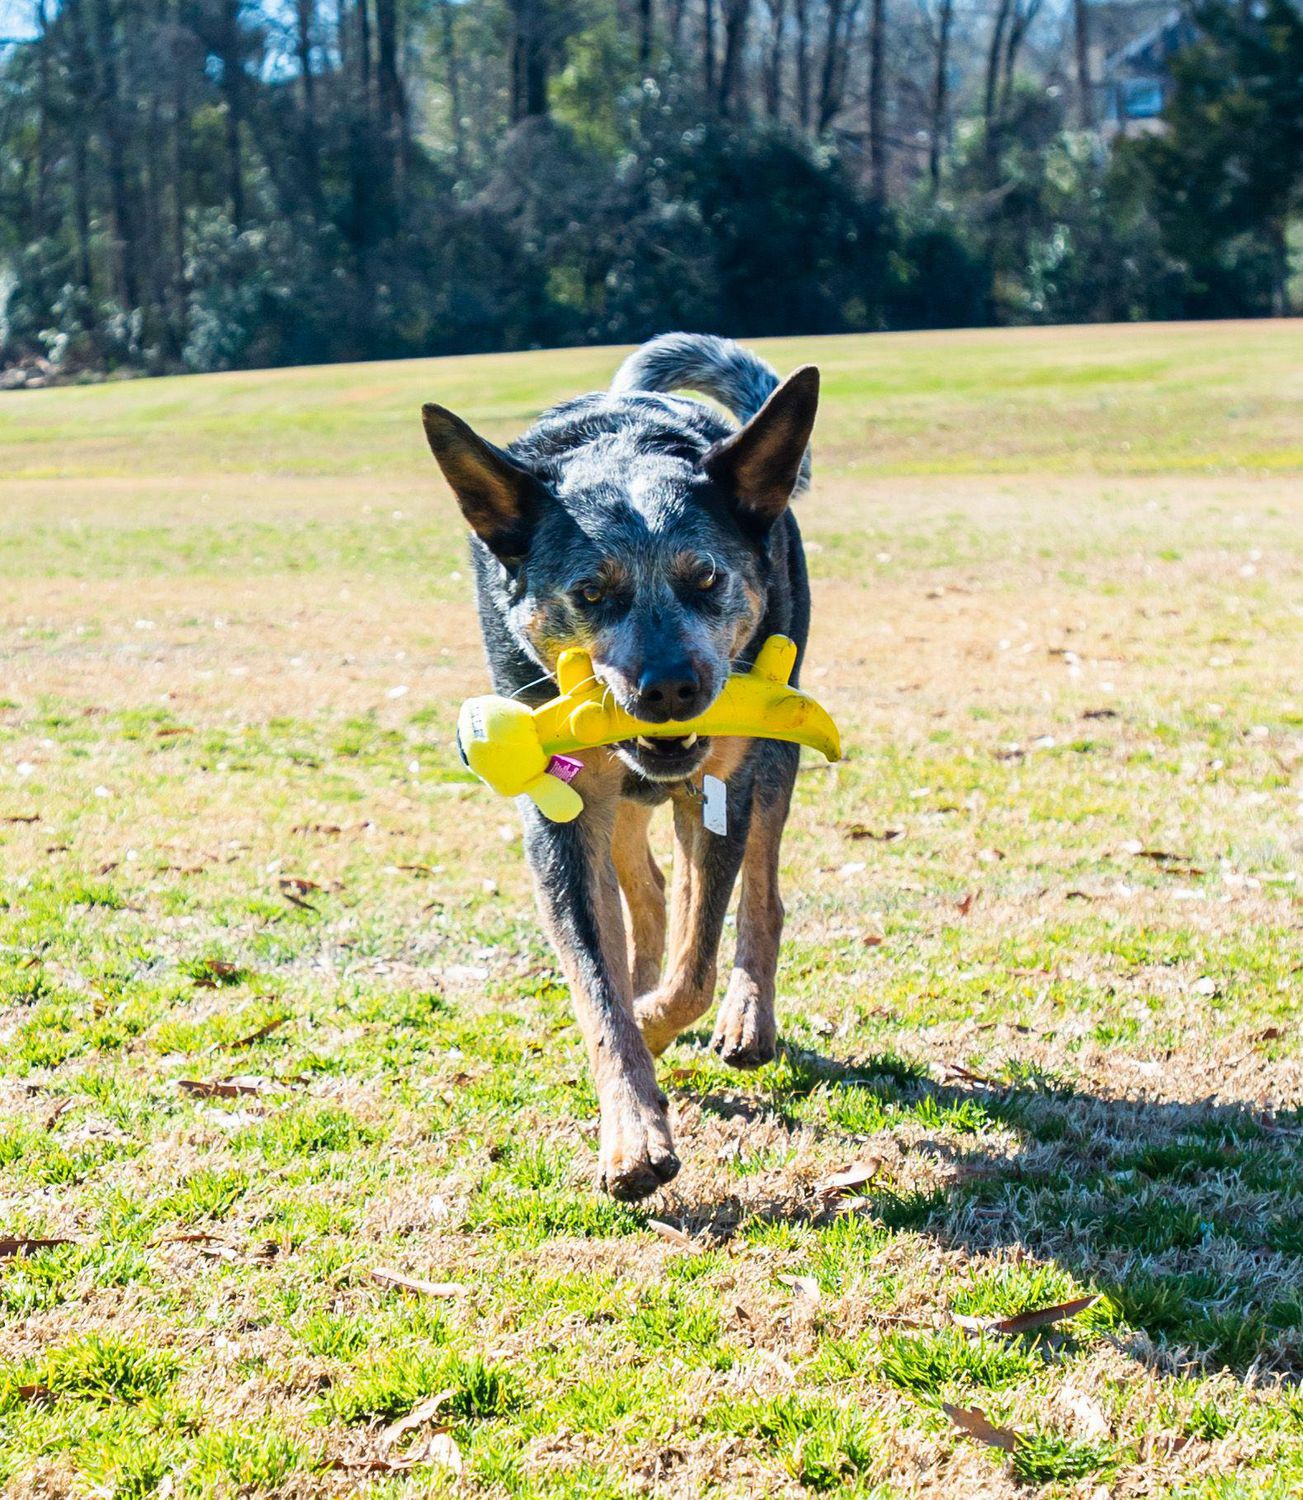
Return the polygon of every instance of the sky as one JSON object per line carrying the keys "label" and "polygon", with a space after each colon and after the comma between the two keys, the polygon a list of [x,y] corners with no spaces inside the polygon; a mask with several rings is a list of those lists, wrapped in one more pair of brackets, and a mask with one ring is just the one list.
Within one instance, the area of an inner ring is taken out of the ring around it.
{"label": "sky", "polygon": [[34,29],[34,0],[0,0],[0,39],[17,39],[30,36]]}

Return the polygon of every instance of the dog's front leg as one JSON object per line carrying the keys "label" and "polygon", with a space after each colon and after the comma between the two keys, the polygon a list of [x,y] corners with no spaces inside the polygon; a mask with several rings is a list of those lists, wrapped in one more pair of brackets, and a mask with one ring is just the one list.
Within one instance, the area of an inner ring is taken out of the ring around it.
{"label": "dog's front leg", "polygon": [[749,1068],[771,1061],[776,1051],[775,980],[785,912],[779,890],[779,852],[799,761],[799,747],[772,741],[757,747],[754,792],[743,866],[735,964],[710,1045],[732,1067]]}
{"label": "dog's front leg", "polygon": [[678,794],[674,806],[675,849],[667,973],[660,985],[635,999],[634,1013],[649,1050],[658,1057],[676,1037],[709,1009],[714,999],[718,949],[725,917],[746,844],[750,797],[748,780],[741,776],[734,784],[727,831],[722,837],[704,828],[700,803]]}
{"label": "dog's front leg", "polygon": [[615,799],[588,798],[583,814],[571,824],[551,823],[530,805],[525,812],[525,841],[543,917],[572,992],[576,1013],[586,1041],[600,1107],[600,1182],[615,1197],[627,1200],[642,1198],[673,1178],[679,1169],[668,1117],[668,1101],[656,1082],[653,1060],[633,1018],[631,990],[619,891],[611,850]]}

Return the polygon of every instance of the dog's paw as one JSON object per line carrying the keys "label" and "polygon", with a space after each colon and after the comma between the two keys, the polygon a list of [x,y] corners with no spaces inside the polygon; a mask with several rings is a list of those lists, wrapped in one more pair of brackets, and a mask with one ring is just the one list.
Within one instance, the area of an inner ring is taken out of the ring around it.
{"label": "dog's paw", "polygon": [[709,1047],[727,1064],[738,1069],[753,1069],[773,1060],[776,1054],[776,1026],[773,1006],[764,1004],[750,986],[741,989],[731,986],[719,1012]]}
{"label": "dog's paw", "polygon": [[619,1098],[602,1101],[599,1177],[601,1187],[612,1196],[623,1201],[634,1201],[648,1196],[673,1178],[680,1169],[668,1117],[668,1100],[657,1090],[652,1100],[642,1100],[625,1093]]}
{"label": "dog's paw", "polygon": [[653,1057],[659,1057],[684,1029],[689,1026],[709,1008],[712,998],[710,990],[688,991],[661,987],[647,992],[634,1000],[634,1016],[643,1040]]}
{"label": "dog's paw", "polygon": [[[635,1019],[644,1042],[653,1058],[659,1058],[677,1037],[680,1028],[672,1024],[667,1024],[663,1017],[653,1007],[643,1008],[641,1000],[635,1003]],[[655,992],[645,998],[650,1001],[655,999]]]}

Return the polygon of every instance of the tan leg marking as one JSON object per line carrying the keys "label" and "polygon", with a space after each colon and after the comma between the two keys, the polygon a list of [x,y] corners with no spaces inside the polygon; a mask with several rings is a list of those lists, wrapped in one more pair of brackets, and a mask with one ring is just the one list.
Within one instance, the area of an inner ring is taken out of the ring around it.
{"label": "tan leg marking", "polygon": [[666,943],[666,879],[650,849],[647,832],[653,807],[622,799],[616,813],[612,846],[612,855],[623,899],[632,951],[630,961],[633,993],[640,994],[652,988],[659,978]]}
{"label": "tan leg marking", "polygon": [[[588,853],[587,895],[597,928],[601,974],[595,972],[590,956],[574,949],[542,890],[539,897],[545,925],[570,986],[575,1010],[587,1047],[600,1107],[599,1178],[602,1186],[615,1197],[631,1201],[645,1196],[672,1178],[679,1169],[668,1113],[668,1101],[656,1082],[654,1062],[634,1020],[629,967],[619,889],[611,848],[614,825],[614,801],[586,803],[583,834]],[[606,1003],[594,990],[605,991]]]}
{"label": "tan leg marking", "polygon": [[743,1068],[756,1067],[774,1058],[776,1046],[775,978],[784,920],[778,877],[779,851],[788,809],[788,797],[754,808],[743,861],[736,958],[726,996],[721,1006],[710,1046],[730,1065]]}
{"label": "tan leg marking", "polygon": [[[657,1057],[684,1030],[708,1010],[714,999],[720,933],[742,853],[740,827],[728,842],[704,828],[700,802],[679,791],[673,796],[675,843],[667,971],[660,985],[635,999],[634,1013],[650,1052]],[[702,771],[727,781],[741,764],[751,741],[728,737],[715,740]]]}

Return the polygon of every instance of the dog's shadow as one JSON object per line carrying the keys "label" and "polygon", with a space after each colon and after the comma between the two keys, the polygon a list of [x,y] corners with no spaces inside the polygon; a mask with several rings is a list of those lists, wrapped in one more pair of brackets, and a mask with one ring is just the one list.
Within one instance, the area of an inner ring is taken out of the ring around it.
{"label": "dog's shadow", "polygon": [[[905,1191],[868,1182],[850,1212],[893,1231],[925,1233],[946,1247],[980,1255],[1016,1248],[1033,1261],[1066,1271],[1078,1287],[1106,1294],[1128,1330],[1132,1349],[1160,1370],[1225,1369],[1242,1376],[1251,1370],[1290,1380],[1303,1379],[1303,1130],[1296,1116],[1268,1118],[1246,1101],[1178,1103],[1095,1094],[1023,1068],[1014,1083],[974,1078],[938,1084],[923,1068],[889,1055],[852,1063],[785,1047],[767,1080],[765,1069],[736,1090],[676,1091],[706,1115],[832,1134],[846,1143],[847,1158],[930,1156],[929,1187]],[[847,1209],[814,1193],[796,1197],[681,1199],[684,1226],[719,1242],[768,1224],[819,1225]],[[876,1124],[871,1130],[848,1128],[846,1121]]]}

